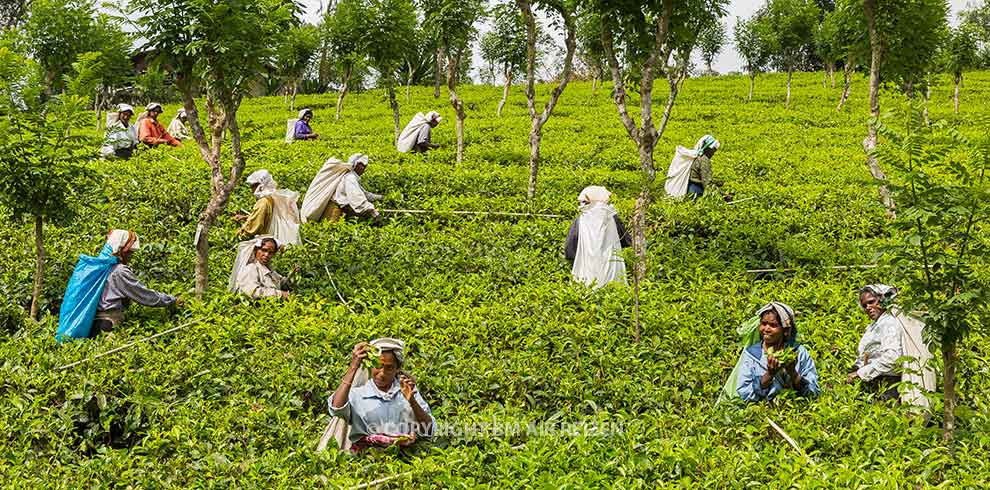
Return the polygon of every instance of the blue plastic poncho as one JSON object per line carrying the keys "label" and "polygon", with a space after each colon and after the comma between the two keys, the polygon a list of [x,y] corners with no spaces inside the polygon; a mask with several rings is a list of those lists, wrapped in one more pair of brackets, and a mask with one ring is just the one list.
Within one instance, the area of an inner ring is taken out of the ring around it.
{"label": "blue plastic poncho", "polygon": [[114,255],[110,244],[105,244],[98,256],[80,255],[67,286],[64,298],[61,304],[56,340],[60,343],[72,339],[88,337],[106,281],[112,269],[118,262],[118,258]]}

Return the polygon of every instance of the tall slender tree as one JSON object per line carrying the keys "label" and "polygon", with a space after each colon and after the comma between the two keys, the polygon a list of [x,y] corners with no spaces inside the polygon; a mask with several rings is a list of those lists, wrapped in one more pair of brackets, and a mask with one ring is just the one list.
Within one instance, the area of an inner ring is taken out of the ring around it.
{"label": "tall slender tree", "polygon": [[499,69],[503,84],[503,91],[502,98],[497,106],[496,115],[500,117],[507,100],[510,88],[514,79],[527,63],[527,25],[524,21],[522,13],[513,5],[506,3],[499,3],[493,7],[490,14],[491,24],[491,29],[482,36],[480,44],[480,53],[482,58],[492,66]]}
{"label": "tall slender tree", "polygon": [[[682,39],[696,37],[697,27],[724,15],[726,0],[686,1],[664,0],[617,3],[598,0],[588,0],[585,7],[601,16],[602,41],[613,83],[613,98],[620,119],[629,136],[637,146],[643,178],[632,221],[633,235],[633,248],[637,258],[634,268],[635,320],[636,326],[635,339],[639,341],[638,292],[646,271],[646,214],[652,200],[651,187],[656,176],[653,152],[668,120],[675,100],[678,71],[669,69],[668,64],[674,50],[687,48]],[[666,77],[671,88],[659,128],[655,126],[652,107],[654,83],[657,77]],[[631,81],[639,92],[639,123],[630,115],[626,100]]]}
{"label": "tall slender tree", "polygon": [[[300,5],[282,0],[161,0],[154,2],[135,2],[130,5],[130,12],[140,28],[140,34],[157,54],[155,61],[173,71],[176,85],[181,93],[193,137],[203,159],[210,167],[210,200],[200,216],[195,240],[196,254],[196,292],[199,297],[207,290],[209,273],[209,232],[217,217],[224,211],[232,191],[239,182],[245,163],[237,115],[241,101],[275,54],[275,46],[272,41],[299,24]],[[197,97],[204,94],[203,104],[206,109],[207,128],[202,127]],[[231,161],[225,177],[223,156],[228,154]],[[227,137],[229,137],[229,152],[222,151]]]}
{"label": "tall slender tree", "polygon": [[400,133],[400,115],[399,106],[395,93],[395,88],[399,81],[408,52],[408,46],[416,42],[416,12],[411,0],[370,0],[368,7],[369,19],[365,34],[376,42],[370,43],[367,48],[368,58],[371,64],[378,72],[379,86],[384,87],[393,113],[394,137],[397,141]]}
{"label": "tall slender tree", "polygon": [[733,33],[736,50],[744,60],[745,68],[750,80],[749,91],[747,100],[752,100],[756,76],[765,70],[769,57],[768,51],[765,40],[760,36],[760,32],[757,27],[759,13],[748,19],[737,18]]}
{"label": "tall slender tree", "polygon": [[939,53],[939,64],[943,71],[951,75],[954,83],[953,103],[954,113],[959,114],[960,87],[964,71],[975,68],[977,64],[977,36],[972,24],[964,23],[960,26],[952,29],[945,38]]}
{"label": "tall slender tree", "polygon": [[792,74],[805,60],[808,54],[804,48],[812,38],[820,13],[818,6],[813,0],[770,0],[766,7],[765,14],[760,17],[759,29],[762,37],[766,39],[771,61],[778,69],[786,71],[787,75],[785,106],[790,107]]}
{"label": "tall slender tree", "polygon": [[464,122],[466,115],[463,102],[457,94],[457,88],[461,74],[461,68],[466,56],[470,56],[470,47],[477,34],[476,23],[484,18],[485,12],[482,0],[422,0],[422,6],[425,18],[424,27],[438,43],[438,60],[442,57],[446,66],[446,78],[450,101],[456,116],[455,122],[457,139],[456,161],[459,165],[463,161],[464,145]]}
{"label": "tall slender tree", "polygon": [[331,56],[338,68],[341,77],[335,116],[338,121],[341,117],[344,99],[348,92],[352,82],[352,78],[358,70],[366,61],[368,48],[372,41],[366,34],[368,23],[371,19],[367,3],[363,0],[341,0],[336,3],[335,9],[329,12],[325,22],[327,38]]}
{"label": "tall slender tree", "polygon": [[565,0],[546,0],[537,4],[553,12],[560,17],[564,29],[566,52],[562,69],[557,79],[557,85],[551,93],[542,110],[538,113],[535,90],[535,72],[537,61],[537,47],[539,31],[533,9],[533,3],[528,0],[515,0],[525,21],[527,37],[527,87],[526,92],[528,109],[531,120],[531,127],[529,136],[530,152],[530,170],[527,194],[529,199],[535,198],[540,156],[540,148],[543,126],[548,122],[559,99],[570,79],[576,47],[576,29],[577,5],[573,2]]}

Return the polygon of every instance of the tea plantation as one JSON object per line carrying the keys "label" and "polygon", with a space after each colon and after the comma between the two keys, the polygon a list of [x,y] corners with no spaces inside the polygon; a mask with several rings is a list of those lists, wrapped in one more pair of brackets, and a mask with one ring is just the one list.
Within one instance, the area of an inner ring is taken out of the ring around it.
{"label": "tea plantation", "polygon": [[[834,109],[841,89],[822,88],[821,74],[796,75],[791,109],[783,106],[784,76],[760,76],[754,101],[746,103],[746,77],[687,79],[655,156],[664,173],[675,145],[691,146],[704,133],[714,134],[723,145],[712,162],[721,193],[748,200],[730,205],[713,189],[699,202],[656,201],[649,211],[648,279],[642,290],[642,341],[634,343],[631,289],[614,285],[594,293],[572,282],[561,248],[583,186],[606,185],[627,223],[641,179],[636,149],[621,127],[607,87],[593,94],[590,84],[571,84],[544,132],[538,197],[526,201],[529,119],[522,90],[515,87],[502,118],[493,115],[502,91],[495,87],[465,87],[467,144],[464,163],[456,166],[452,109],[446,98],[433,99],[432,88],[415,87],[410,102],[401,97],[403,123],[417,111],[438,110],[445,120],[433,133],[441,148],[425,156],[397,154],[392,144],[391,110],[379,90],[347,97],[341,122],[333,120],[334,95],[300,96],[296,106],[313,108],[319,141],[283,144],[285,120],[294,115],[282,98],[246,99],[241,110],[248,172],[267,167],[281,186],[303,192],[326,157],[366,152],[372,161],[363,181],[368,190],[385,195],[381,208],[435,210],[435,214],[388,214],[383,228],[352,222],[303,225],[306,244],[274,259],[276,271],[302,267],[296,292],[289,301],[249,303],[223,292],[235,252],[233,212],[250,209],[255,199],[242,184],[211,234],[210,291],[204,302],[192,301],[195,223],[209,196],[208,169],[195,148],[142,150],[129,161],[93,162],[79,218],[70,226],[45,230],[50,255],[42,323],[6,321],[0,342],[0,482],[7,488],[346,488],[398,474],[382,486],[397,488],[986,488],[990,482],[990,381],[986,335],[974,334],[961,347],[957,446],[952,456],[942,444],[940,428],[868,398],[843,382],[867,320],[854,299],[858,286],[890,280],[885,267],[835,271],[833,265],[873,264],[878,247],[892,238],[861,148],[866,126],[866,82],[857,77],[849,105],[839,114]],[[386,335],[406,339],[408,366],[445,433],[433,446],[408,455],[390,451],[360,456],[314,451],[328,417],[326,400],[340,379],[355,343]],[[188,299],[178,314],[134,306],[124,327],[97,340],[55,344],[57,304],[79,253],[95,254],[109,228],[133,228],[145,243],[132,265],[147,285]],[[738,355],[734,328],[770,299],[786,302],[798,311],[797,326],[822,375],[823,395],[814,401],[783,397],[775,405],[715,406],[715,400]],[[0,288],[5,314],[29,302],[34,253],[32,231],[0,211]],[[967,74],[960,116],[952,114],[951,83],[942,79],[932,94],[931,113],[977,138],[983,132],[969,118],[989,114],[990,74]],[[59,367],[194,320],[182,331],[64,370]],[[453,215],[452,210],[531,212],[564,216],[548,218]],[[802,455],[770,428],[768,417],[795,439]],[[885,91],[884,110],[902,99]],[[763,268],[791,269],[780,273],[748,273]],[[178,107],[170,104],[162,118],[167,123]]]}

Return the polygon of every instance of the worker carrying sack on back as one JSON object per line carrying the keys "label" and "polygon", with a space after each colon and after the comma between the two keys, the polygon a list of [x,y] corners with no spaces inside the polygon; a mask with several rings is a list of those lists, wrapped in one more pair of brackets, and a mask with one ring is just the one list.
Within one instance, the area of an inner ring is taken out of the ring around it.
{"label": "worker carrying sack on back", "polygon": [[625,283],[625,264],[620,249],[631,246],[631,238],[627,233],[614,208],[608,203],[611,194],[606,188],[599,186],[587,186],[580,194],[578,199],[581,213],[573,222],[568,232],[565,244],[565,258],[572,262],[572,275],[575,280],[596,289],[603,287],[613,281]]}
{"label": "worker carrying sack on back", "polygon": [[149,289],[141,283],[128,265],[132,253],[140,248],[140,240],[132,230],[112,230],[97,257],[81,255],[67,286],[65,296],[61,306],[56,338],[59,343],[74,338],[93,338],[102,331],[110,332],[123,321],[125,311],[132,301],[151,307],[182,305],[177,297]]}
{"label": "worker carrying sack on back", "polygon": [[442,119],[437,112],[430,112],[426,114],[417,113],[407,125],[400,134],[397,143],[397,148],[399,152],[408,153],[406,152],[422,153],[440,146],[431,142],[431,130],[440,123]]}
{"label": "worker carrying sack on back", "polygon": [[299,193],[285,189],[278,189],[276,183],[268,170],[261,169],[248,176],[246,182],[251,186],[252,192],[257,199],[255,206],[249,215],[237,214],[232,219],[244,222],[236,234],[240,240],[248,240],[259,235],[272,235],[282,246],[293,246],[302,244],[299,232],[300,218],[297,202]]}
{"label": "worker carrying sack on back", "polygon": [[325,218],[334,223],[343,215],[371,217],[378,225],[381,221],[380,214],[372,202],[380,200],[383,196],[365,191],[361,185],[360,178],[367,168],[369,160],[366,154],[352,154],[346,163],[332,157],[326,161],[309,186],[303,201],[301,212],[303,222],[315,222]]}
{"label": "worker carrying sack on back", "polygon": [[698,141],[693,149],[688,149],[682,146],[677,147],[669,168],[665,185],[665,190],[669,196],[679,198],[684,197],[687,193],[691,193],[693,198],[701,197],[704,193],[705,188],[710,184],[712,177],[712,169],[710,160],[720,146],[720,142],[710,135],[705,135]]}

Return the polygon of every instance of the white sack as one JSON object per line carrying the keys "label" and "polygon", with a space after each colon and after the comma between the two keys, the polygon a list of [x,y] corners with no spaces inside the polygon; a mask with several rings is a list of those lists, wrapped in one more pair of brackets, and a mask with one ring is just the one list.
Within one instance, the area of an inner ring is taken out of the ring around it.
{"label": "white sack", "polygon": [[298,120],[294,118],[292,119],[288,119],[286,124],[285,143],[293,143],[295,139],[294,135],[295,131],[295,125]]}
{"label": "white sack", "polygon": [[301,209],[301,218],[303,223],[318,221],[323,215],[343,178],[353,167],[335,158],[330,158],[324,164],[311,183],[304,197]]}
{"label": "white sack", "polygon": [[[325,429],[317,447],[317,453],[326,450],[330,440],[336,441],[338,449],[345,452],[349,451],[352,445],[349,439],[350,427],[349,421],[339,417],[333,416]],[[352,381],[352,388],[360,387],[367,383],[369,379],[368,370],[364,368],[359,368]],[[332,401],[332,394],[330,399]]]}
{"label": "white sack", "polygon": [[280,245],[290,246],[302,244],[299,232],[300,222],[300,212],[298,206],[299,193],[286,189],[277,189],[271,196],[273,199],[273,211],[270,231]]}
{"label": "white sack", "polygon": [[228,283],[228,291],[233,293],[237,291],[237,277],[241,268],[248,263],[253,252],[256,239],[251,237],[251,239],[237,243],[237,251]]}
{"label": "white sack", "polygon": [[397,141],[397,150],[404,153],[408,152],[415,146],[419,133],[423,126],[428,124],[429,121],[424,114],[421,112],[415,115],[402,131]]}
{"label": "white sack", "polygon": [[901,328],[901,335],[903,356],[913,358],[912,360],[904,363],[901,379],[902,383],[900,390],[902,404],[903,403],[920,408],[928,408],[931,404],[925,393],[934,391],[936,387],[935,371],[929,365],[932,355],[923,337],[923,333],[925,325],[923,321],[916,317],[904,313],[893,307],[891,311]]}
{"label": "white sack", "polygon": [[621,244],[614,218],[616,212],[612,206],[602,203],[597,203],[586,207],[579,218],[578,244],[572,271],[572,275],[575,280],[597,289],[613,281],[625,282],[625,265],[621,253]]}
{"label": "white sack", "polygon": [[691,167],[698,153],[694,150],[688,149],[682,146],[678,146],[673,157],[667,174],[667,178],[665,184],[665,190],[669,196],[678,198],[682,197],[686,194],[689,181]]}

